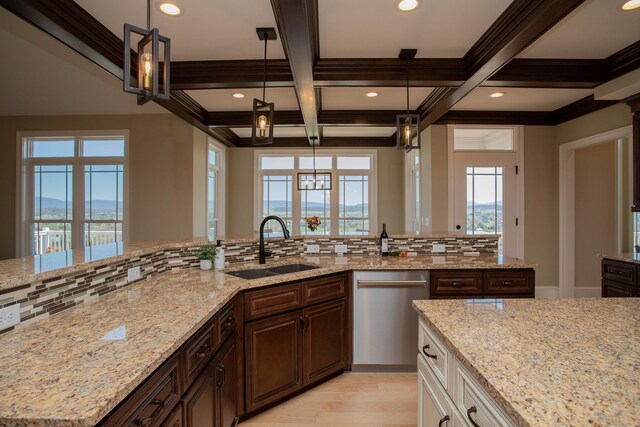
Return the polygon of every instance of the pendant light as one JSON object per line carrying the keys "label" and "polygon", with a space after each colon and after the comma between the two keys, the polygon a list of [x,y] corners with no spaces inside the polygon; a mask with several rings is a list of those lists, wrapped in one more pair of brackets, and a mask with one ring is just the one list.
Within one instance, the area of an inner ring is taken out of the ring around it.
{"label": "pendant light", "polygon": [[276,40],[277,36],[274,28],[257,28],[256,30],[260,40],[264,40],[264,77],[262,99],[253,98],[252,131],[252,145],[257,146],[271,144],[273,143],[273,129],[274,103],[269,103],[265,101],[266,97],[266,78],[267,56],[267,44],[268,40]]}
{"label": "pendant light", "polygon": [[309,137],[312,148],[313,173],[298,173],[298,190],[302,191],[313,190],[331,190],[331,173],[318,173],[316,169],[316,162],[315,147],[316,147],[318,138],[315,136]]}
{"label": "pendant light", "polygon": [[406,86],[407,98],[406,106],[407,110],[406,114],[400,114],[396,116],[396,148],[404,150],[408,152],[414,149],[420,149],[420,135],[419,128],[420,114],[411,113],[409,101],[409,61],[413,59],[417,53],[417,49],[401,49],[398,59],[405,60],[406,70]]}
{"label": "pendant light", "polygon": [[[150,6],[151,0],[147,0],[147,23],[146,30],[126,23],[124,25],[124,48],[123,87],[125,92],[137,94],[137,102],[140,106],[153,99],[161,99],[168,100],[170,96],[170,39],[160,35],[157,28],[150,29]],[[137,85],[132,87],[131,74],[131,39],[134,34],[142,37],[137,44]],[[162,44],[163,52],[163,70],[160,74],[160,44]],[[159,92],[162,85],[163,91]],[[162,74],[162,80],[159,79]]]}

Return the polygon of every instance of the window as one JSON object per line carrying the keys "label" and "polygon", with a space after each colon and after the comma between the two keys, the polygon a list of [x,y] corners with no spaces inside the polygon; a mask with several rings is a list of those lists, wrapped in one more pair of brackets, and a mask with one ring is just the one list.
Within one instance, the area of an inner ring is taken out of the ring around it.
{"label": "window", "polygon": [[503,167],[467,167],[467,221],[466,226],[467,234],[502,234],[503,216],[502,204],[503,188]]}
{"label": "window", "polygon": [[[318,173],[331,173],[331,190],[298,190],[296,179],[299,173],[311,174],[313,170],[313,159],[306,150],[285,155],[270,150],[256,151],[256,164],[258,171],[256,182],[256,199],[259,203],[256,207],[255,227],[256,232],[263,218],[269,215],[277,215],[284,219],[293,235],[328,235],[332,234],[355,235],[364,235],[377,232],[375,212],[378,210],[371,206],[375,193],[375,151],[355,150],[331,153],[323,152],[316,157],[315,167]],[[265,228],[265,236],[274,237],[283,235],[280,226],[274,223],[272,230],[269,223]],[[314,232],[308,228],[305,218],[316,216],[321,220],[321,224]]]}
{"label": "window", "polygon": [[407,155],[405,161],[405,170],[407,171],[406,182],[407,196],[405,210],[406,208],[406,231],[417,234],[421,233],[421,210],[420,187],[420,151],[414,150]]}
{"label": "window", "polygon": [[206,191],[207,195],[206,208],[206,233],[208,240],[213,241],[219,238],[224,229],[224,148],[210,139],[208,144],[207,161],[207,178]]}
{"label": "window", "polygon": [[128,131],[98,132],[88,135],[58,136],[34,134],[27,136],[21,135],[20,142],[23,155],[19,165],[21,197],[19,217],[21,226],[18,245],[20,254],[24,256],[41,254],[123,241],[125,237],[126,144]]}
{"label": "window", "polygon": [[515,137],[516,130],[512,128],[453,128],[454,150],[475,151],[510,151],[515,149]]}

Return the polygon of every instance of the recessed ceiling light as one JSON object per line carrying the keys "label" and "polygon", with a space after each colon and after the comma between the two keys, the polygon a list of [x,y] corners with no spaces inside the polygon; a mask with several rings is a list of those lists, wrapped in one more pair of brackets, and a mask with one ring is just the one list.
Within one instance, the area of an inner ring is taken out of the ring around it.
{"label": "recessed ceiling light", "polygon": [[420,5],[420,1],[418,0],[397,0],[396,3],[396,8],[401,11],[405,12],[414,10],[415,9]]}
{"label": "recessed ceiling light", "polygon": [[182,14],[182,10],[177,4],[170,2],[160,2],[159,7],[160,11],[168,15],[173,16],[177,16]]}
{"label": "recessed ceiling light", "polygon": [[628,0],[621,2],[619,6],[619,10],[624,11],[629,11],[640,8],[640,0]]}
{"label": "recessed ceiling light", "polygon": [[503,92],[495,92],[491,94],[490,93],[490,97],[494,98],[498,98],[503,96],[506,94]]}
{"label": "recessed ceiling light", "polygon": [[378,96],[379,94],[376,92],[369,92],[365,95],[368,97],[373,98]]}
{"label": "recessed ceiling light", "polygon": [[233,95],[232,95],[234,98],[241,99],[245,97],[245,95],[241,93],[233,93]]}

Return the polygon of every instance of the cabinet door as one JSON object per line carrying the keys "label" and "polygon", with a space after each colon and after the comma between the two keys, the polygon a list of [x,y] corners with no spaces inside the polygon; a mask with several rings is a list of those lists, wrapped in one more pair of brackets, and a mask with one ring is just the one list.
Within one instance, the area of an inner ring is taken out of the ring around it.
{"label": "cabinet door", "polygon": [[236,337],[232,336],[227,342],[221,350],[217,358],[216,373],[216,384],[217,388],[219,420],[218,427],[231,427],[235,425],[237,414],[237,375],[236,364],[237,358]]}
{"label": "cabinet door", "polygon": [[214,377],[216,365],[214,359],[201,373],[196,379],[187,393],[184,398],[184,427],[216,427],[216,393]]}
{"label": "cabinet door", "polygon": [[626,285],[613,282],[606,280],[602,280],[602,297],[636,297],[640,296],[640,287]]}
{"label": "cabinet door", "polygon": [[249,412],[270,403],[295,391],[302,386],[302,311],[298,310],[291,313],[272,317],[252,322],[245,325],[245,377],[246,411]]}
{"label": "cabinet door", "polygon": [[453,416],[454,409],[452,403],[447,400],[446,393],[441,385],[425,362],[422,356],[418,354],[418,427],[451,427],[454,425]]}
{"label": "cabinet door", "polygon": [[322,304],[314,307],[308,308],[303,311],[304,325],[304,355],[303,359],[304,381],[307,384],[343,369],[347,363],[347,341],[348,337],[347,330],[347,316],[346,299]]}
{"label": "cabinet door", "polygon": [[183,418],[182,405],[180,402],[168,417],[162,425],[162,427],[183,427]]}

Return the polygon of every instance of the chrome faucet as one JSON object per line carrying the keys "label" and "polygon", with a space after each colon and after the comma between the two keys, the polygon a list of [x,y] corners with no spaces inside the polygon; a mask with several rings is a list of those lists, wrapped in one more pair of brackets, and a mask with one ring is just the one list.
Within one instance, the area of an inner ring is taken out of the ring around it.
{"label": "chrome faucet", "polygon": [[266,223],[270,220],[277,220],[281,225],[283,230],[284,238],[286,239],[290,238],[290,233],[286,226],[285,222],[281,218],[277,216],[272,215],[264,218],[260,226],[259,233],[260,231],[259,250],[259,264],[266,264],[266,257],[267,253],[265,252],[264,241],[264,228]]}

